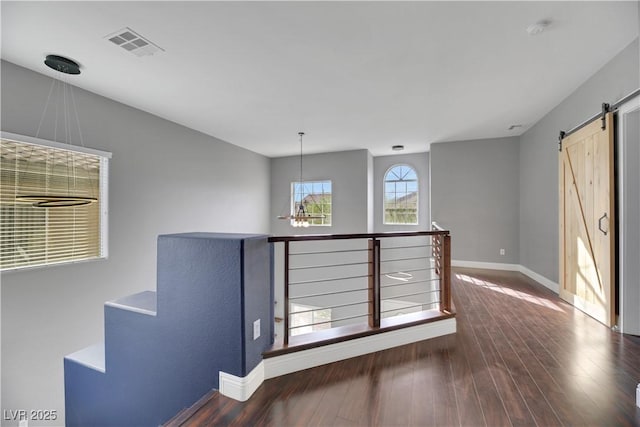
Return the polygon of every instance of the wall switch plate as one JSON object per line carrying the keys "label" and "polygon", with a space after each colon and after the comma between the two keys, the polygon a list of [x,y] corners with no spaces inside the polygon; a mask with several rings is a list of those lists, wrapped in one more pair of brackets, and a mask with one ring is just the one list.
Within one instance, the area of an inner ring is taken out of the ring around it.
{"label": "wall switch plate", "polygon": [[253,322],[253,339],[255,340],[259,338],[260,336],[260,319],[257,320]]}
{"label": "wall switch plate", "polygon": [[640,382],[637,386],[636,393],[636,404],[640,409]]}
{"label": "wall switch plate", "polygon": [[506,252],[505,249],[501,248],[499,252],[500,255],[503,256],[504,256]]}

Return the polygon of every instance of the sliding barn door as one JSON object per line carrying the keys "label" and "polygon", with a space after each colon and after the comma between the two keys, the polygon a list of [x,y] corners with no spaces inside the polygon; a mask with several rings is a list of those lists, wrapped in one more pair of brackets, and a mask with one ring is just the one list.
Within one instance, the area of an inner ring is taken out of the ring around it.
{"label": "sliding barn door", "polygon": [[604,131],[600,118],[578,131],[563,139],[559,163],[560,197],[560,297],[606,325],[611,326],[615,324],[615,215],[613,114],[608,112]]}

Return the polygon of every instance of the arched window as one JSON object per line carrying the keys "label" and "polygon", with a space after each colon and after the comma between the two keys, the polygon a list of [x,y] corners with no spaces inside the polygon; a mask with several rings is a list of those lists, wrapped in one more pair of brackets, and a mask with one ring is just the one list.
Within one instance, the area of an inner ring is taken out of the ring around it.
{"label": "arched window", "polygon": [[384,177],[384,224],[393,224],[418,225],[418,181],[416,171],[410,166],[402,164],[392,166],[386,173]]}

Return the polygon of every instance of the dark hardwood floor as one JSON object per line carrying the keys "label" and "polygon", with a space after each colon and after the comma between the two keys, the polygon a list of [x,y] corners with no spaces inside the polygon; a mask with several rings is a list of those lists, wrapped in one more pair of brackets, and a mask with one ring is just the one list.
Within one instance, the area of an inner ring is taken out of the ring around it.
{"label": "dark hardwood floor", "polygon": [[635,404],[635,388],[640,379],[640,341],[617,334],[560,300],[556,295],[519,273],[457,268],[453,273],[453,296],[457,311],[457,334],[416,343],[267,380],[247,402],[238,402],[215,393],[206,396],[200,409],[170,425],[193,426],[232,425],[261,426],[316,425],[329,426],[359,426],[372,425],[399,426],[462,425],[466,426],[571,425],[617,426],[640,425],[640,411]]}

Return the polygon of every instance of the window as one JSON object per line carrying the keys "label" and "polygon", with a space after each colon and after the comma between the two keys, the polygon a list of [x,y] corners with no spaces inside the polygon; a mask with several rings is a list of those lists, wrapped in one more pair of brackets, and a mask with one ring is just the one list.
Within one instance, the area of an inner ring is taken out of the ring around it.
{"label": "window", "polygon": [[328,308],[322,308],[291,303],[291,325],[290,323],[291,336],[294,336],[321,330],[330,329],[331,327],[331,320],[332,310]]}
{"label": "window", "polygon": [[[87,149],[20,136],[3,133],[0,142],[0,232],[1,239],[0,269],[4,271],[27,267],[47,265],[97,258],[106,257],[106,214],[107,208],[106,189],[109,154]],[[34,207],[33,201],[21,200],[21,196],[74,196],[96,198],[95,202],[81,206],[69,207]]]}
{"label": "window", "polygon": [[418,225],[418,183],[416,171],[411,167],[407,165],[395,165],[388,170],[384,177],[384,224],[393,224]]}
{"label": "window", "polygon": [[[332,218],[332,184],[330,180],[324,181],[314,181],[296,182],[292,183],[292,213],[300,212],[301,204],[306,214],[311,216],[308,221],[309,225],[316,226],[330,226]],[[291,224],[294,225],[293,219]]]}

